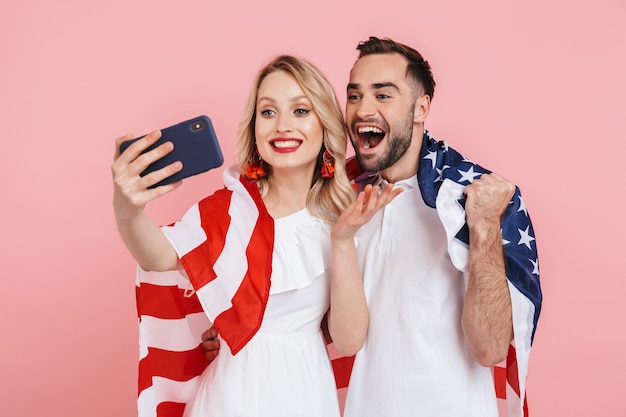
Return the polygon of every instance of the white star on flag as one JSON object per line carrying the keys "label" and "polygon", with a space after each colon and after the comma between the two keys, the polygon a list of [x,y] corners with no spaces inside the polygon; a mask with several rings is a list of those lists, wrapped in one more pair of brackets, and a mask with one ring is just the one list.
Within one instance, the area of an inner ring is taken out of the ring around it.
{"label": "white star on flag", "polygon": [[518,230],[520,234],[520,239],[518,243],[518,245],[524,244],[529,248],[527,249],[531,249],[530,241],[531,242],[535,240],[535,238],[529,235],[529,226],[524,230],[518,229]]}
{"label": "white star on flag", "polygon": [[519,206],[518,212],[523,211],[527,218],[528,216],[527,210],[525,204],[525,203],[521,195],[519,197],[520,204],[520,208]]}
{"label": "white star on flag", "polygon": [[435,168],[438,174],[438,176],[435,180],[434,182],[443,181],[443,173],[446,169],[451,168],[447,165],[443,165],[442,169],[436,168]]}
{"label": "white star on flag", "polygon": [[467,182],[472,183],[474,179],[481,176],[483,174],[474,172],[474,168],[471,165],[468,171],[457,170],[461,175],[461,179],[460,177],[459,182],[469,181]]}
{"label": "white star on flag", "polygon": [[531,258],[530,261],[533,265],[533,269],[532,274],[535,275],[539,275],[538,261],[538,257],[534,262]]}
{"label": "white star on flag", "polygon": [[431,160],[432,166],[432,168],[435,168],[437,155],[437,152],[433,151],[429,151],[428,154],[429,155],[424,156],[423,160],[424,159],[428,159]]}

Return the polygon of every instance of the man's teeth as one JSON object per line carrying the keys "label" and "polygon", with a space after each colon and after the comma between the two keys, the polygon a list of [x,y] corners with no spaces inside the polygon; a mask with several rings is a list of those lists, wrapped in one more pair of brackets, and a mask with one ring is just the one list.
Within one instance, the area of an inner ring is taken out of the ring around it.
{"label": "man's teeth", "polygon": [[[368,149],[373,146],[375,146],[381,141],[385,134],[383,130],[377,127],[373,126],[362,126],[357,129],[357,133],[361,136],[362,144],[364,149]],[[370,143],[372,139],[375,143]]]}
{"label": "man's teeth", "polygon": [[381,134],[384,132],[380,129],[372,126],[368,126],[366,127],[362,127],[358,129],[358,133],[374,133]]}
{"label": "man's teeth", "polygon": [[292,141],[277,141],[273,142],[274,147],[279,148],[293,148],[299,146],[299,142],[295,140],[290,140]]}

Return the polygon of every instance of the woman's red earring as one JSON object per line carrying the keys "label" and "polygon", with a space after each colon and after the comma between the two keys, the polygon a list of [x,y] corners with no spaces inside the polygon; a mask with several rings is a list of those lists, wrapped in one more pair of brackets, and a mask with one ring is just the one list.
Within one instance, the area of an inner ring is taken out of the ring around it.
{"label": "woman's red earring", "polygon": [[255,154],[254,154],[252,163],[246,167],[244,174],[246,178],[255,180],[267,176],[267,172],[264,166],[263,161],[258,151],[259,150],[255,150]]}
{"label": "woman's red earring", "polygon": [[329,150],[324,150],[323,155],[323,159],[321,169],[321,173],[322,177],[327,178],[333,178],[335,169],[334,164],[335,161],[333,156],[327,151]]}

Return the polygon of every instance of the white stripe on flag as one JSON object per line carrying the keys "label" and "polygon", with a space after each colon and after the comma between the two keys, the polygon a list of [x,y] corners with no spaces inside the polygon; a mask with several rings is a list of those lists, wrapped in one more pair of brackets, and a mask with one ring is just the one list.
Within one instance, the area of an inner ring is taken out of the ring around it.
{"label": "white stripe on flag", "polygon": [[207,238],[204,231],[200,226],[200,215],[198,203],[196,204],[188,210],[180,221],[176,225],[176,227],[168,226],[163,226],[162,229],[170,242],[177,252],[180,259],[189,252],[202,244]]}
{"label": "white stripe on flag", "polygon": [[148,347],[180,352],[195,349],[201,342],[199,336],[212,325],[208,318],[202,311],[198,313],[188,314],[186,318],[178,319],[163,319],[150,316],[142,316],[139,324],[140,342],[140,360],[148,355]]}
{"label": "white stripe on flag", "polygon": [[217,277],[228,277],[228,279],[215,279],[196,291],[197,296],[210,319],[214,322],[217,316],[232,307],[231,300],[239,288],[248,269],[248,262],[245,255],[259,215],[255,202],[240,182],[237,181],[227,185],[229,189],[233,191],[229,208],[229,217],[236,220],[235,224],[231,223],[225,238],[224,246],[230,249],[221,252],[213,267]]}
{"label": "white stripe on flag", "polygon": [[[516,414],[511,414],[511,410],[509,410],[510,416],[523,416],[523,406],[525,394],[525,389],[531,344],[531,337],[533,329],[535,307],[531,300],[523,294],[509,281],[508,282],[510,295],[511,297],[514,334],[514,340],[513,344],[515,347],[516,353],[520,394],[520,398],[519,409]],[[510,390],[507,384],[507,399]]]}
{"label": "white stripe on flag", "polygon": [[142,283],[146,283],[163,286],[177,286],[182,289],[191,289],[189,279],[181,273],[182,271],[175,270],[171,271],[156,272],[152,271],[146,271],[137,266],[136,284],[138,287]]}
{"label": "white stripe on flag", "polygon": [[454,266],[460,271],[465,272],[469,272],[469,246],[455,238],[457,234],[465,224],[465,212],[463,207],[459,204],[457,200],[462,197],[463,193],[465,187],[446,178],[442,184],[436,199],[436,211],[445,230],[447,238],[449,255]]}
{"label": "white stripe on flag", "polygon": [[198,377],[183,382],[171,380],[156,376],[152,378],[153,385],[143,390],[139,395],[137,404],[139,413],[137,417],[156,417],[157,405],[163,402],[167,402],[186,403],[193,392],[196,389]]}

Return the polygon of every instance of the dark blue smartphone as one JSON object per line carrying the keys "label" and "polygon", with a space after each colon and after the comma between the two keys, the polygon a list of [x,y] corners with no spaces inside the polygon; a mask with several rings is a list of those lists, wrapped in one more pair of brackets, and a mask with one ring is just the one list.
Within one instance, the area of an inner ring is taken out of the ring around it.
{"label": "dark blue smartphone", "polygon": [[[173,143],[174,149],[167,155],[148,166],[140,175],[143,176],[149,173],[162,168],[176,161],[181,161],[183,165],[182,170],[149,187],[153,188],[172,183],[191,176],[199,174],[223,165],[223,157],[213,126],[209,117],[203,115],[160,130],[162,134],[160,139],[142,152],[147,152],[168,141]],[[142,138],[144,136],[124,142],[120,145],[120,153],[124,152],[132,143]]]}

